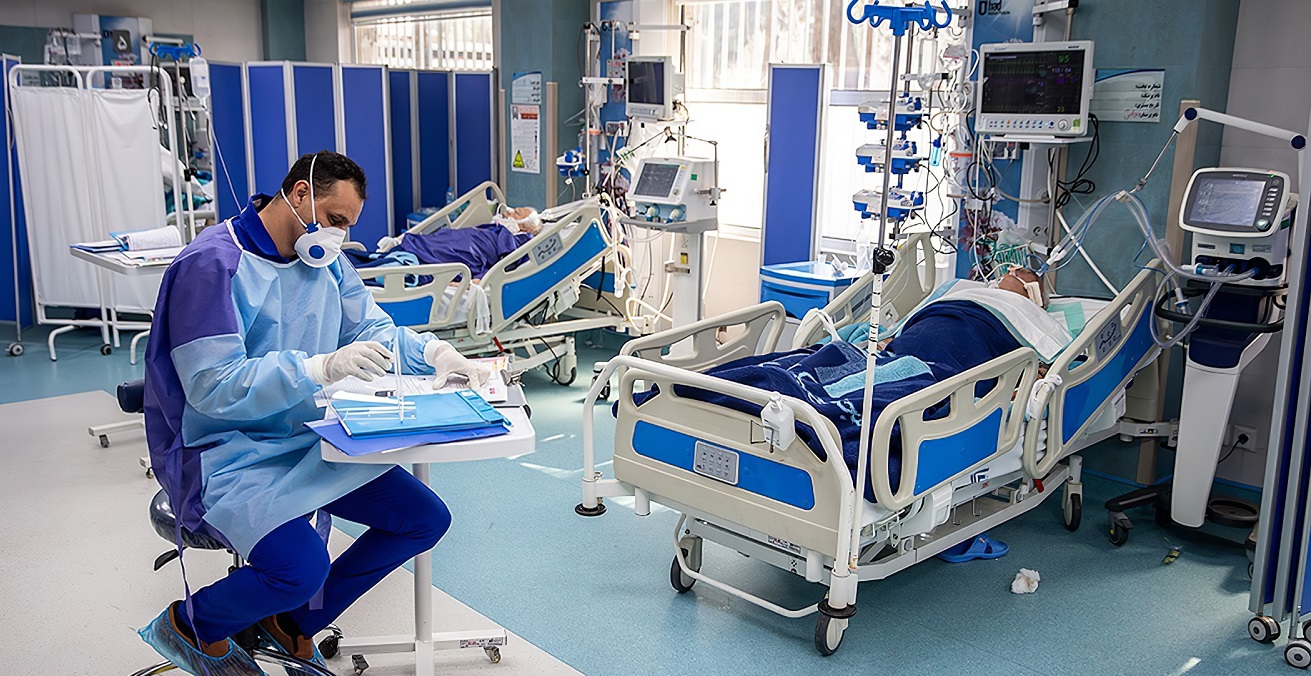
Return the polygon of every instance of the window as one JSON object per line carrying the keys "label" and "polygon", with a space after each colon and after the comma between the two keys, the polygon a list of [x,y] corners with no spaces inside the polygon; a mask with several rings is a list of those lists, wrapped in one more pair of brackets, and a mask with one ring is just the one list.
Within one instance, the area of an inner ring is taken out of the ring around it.
{"label": "window", "polygon": [[[770,63],[799,64],[830,63],[831,89],[853,93],[834,97],[842,102],[831,104],[825,129],[818,208],[821,236],[829,243],[855,239],[863,224],[850,199],[861,188],[881,188],[881,174],[865,174],[857,164],[854,151],[862,144],[882,139],[884,132],[868,131],[857,118],[856,105],[887,90],[894,42],[889,30],[853,25],[845,18],[846,1],[782,0],[674,0],[684,22],[689,26],[686,63],[687,97],[692,122],[688,133],[720,141],[721,183],[730,187],[720,206],[721,222],[759,229],[763,217],[765,91]],[[936,70],[936,55],[950,43],[966,41],[961,30],[940,30],[937,40],[916,39],[911,49],[912,71],[924,60],[934,59],[925,71]],[[955,207],[949,202],[930,196],[924,216],[934,224]],[[924,191],[926,174],[922,171],[905,177],[906,188]],[[927,129],[912,133],[912,138],[926,155],[932,140]],[[936,167],[927,185],[934,185],[944,168]],[[950,0],[955,8],[965,4],[959,0]]]}
{"label": "window", "polygon": [[493,41],[491,12],[424,15],[410,15],[358,21],[353,24],[357,63],[380,64],[394,67],[439,70],[491,70],[493,66]]}
{"label": "window", "polygon": [[835,63],[833,88],[843,90],[868,90],[885,88],[893,41],[884,36],[884,32],[850,24],[844,16],[845,3],[807,0],[712,0],[708,1],[688,1],[683,4],[684,20],[691,27],[688,51],[688,88],[709,90],[734,89],[765,89],[769,63]]}

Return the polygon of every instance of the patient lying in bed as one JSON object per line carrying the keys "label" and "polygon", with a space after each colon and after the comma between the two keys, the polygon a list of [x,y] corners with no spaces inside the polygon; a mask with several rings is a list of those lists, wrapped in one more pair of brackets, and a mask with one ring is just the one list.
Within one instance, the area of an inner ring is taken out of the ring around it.
{"label": "patient lying in bed", "polygon": [[494,217],[492,223],[463,228],[444,228],[428,233],[406,233],[396,237],[385,237],[379,241],[377,253],[348,252],[353,263],[360,268],[406,265],[460,263],[468,266],[475,281],[480,280],[494,266],[541,231],[541,220],[530,206],[508,210]]}
{"label": "patient lying in bed", "polygon": [[[927,301],[907,316],[894,337],[882,343],[877,359],[871,412],[876,418],[890,403],[1024,346],[1035,348],[1043,361],[1051,361],[1072,339],[1068,331],[1043,310],[1038,277],[1026,269],[1008,274],[996,287],[968,285]],[[846,463],[854,471],[858,454],[860,422],[863,402],[866,356],[864,350],[844,341],[835,341],[829,344],[737,360],[709,370],[710,375],[805,400],[838,427]],[[760,406],[717,393],[676,385],[676,394],[756,415]],[[899,428],[893,427],[890,475],[894,483],[899,479]],[[798,423],[798,435],[820,458],[826,457],[812,429]],[[948,413],[946,402],[927,412],[926,419],[939,419]],[[987,392],[992,385],[981,382],[978,396]],[[651,391],[636,398],[639,404],[655,394]],[[872,489],[866,497],[873,500]]]}

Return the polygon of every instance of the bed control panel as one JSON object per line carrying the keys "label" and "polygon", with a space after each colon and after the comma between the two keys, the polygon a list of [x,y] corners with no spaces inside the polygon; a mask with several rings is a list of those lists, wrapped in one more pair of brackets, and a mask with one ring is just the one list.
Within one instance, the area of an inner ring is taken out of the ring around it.
{"label": "bed control panel", "polygon": [[693,470],[699,474],[734,485],[738,484],[738,463],[739,457],[737,452],[712,445],[698,440],[695,445],[693,463]]}
{"label": "bed control panel", "polygon": [[556,256],[564,250],[564,245],[558,231],[536,241],[530,250],[530,255],[536,265],[542,265]]}

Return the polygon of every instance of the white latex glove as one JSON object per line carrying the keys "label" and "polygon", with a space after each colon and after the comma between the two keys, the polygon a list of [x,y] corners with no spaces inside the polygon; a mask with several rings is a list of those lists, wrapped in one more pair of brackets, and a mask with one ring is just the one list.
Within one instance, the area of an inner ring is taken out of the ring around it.
{"label": "white latex glove", "polygon": [[377,252],[386,253],[400,244],[403,235],[395,237],[385,236],[380,239],[377,244]]}
{"label": "white latex glove", "polygon": [[312,356],[305,360],[305,366],[310,378],[320,385],[325,386],[352,376],[368,382],[386,374],[391,368],[393,353],[382,344],[374,341],[363,341],[349,344],[331,353]]}
{"label": "white latex glove", "polygon": [[438,340],[433,340],[424,346],[424,358],[426,363],[435,368],[435,377],[432,383],[435,389],[444,387],[452,376],[461,376],[466,380],[470,389],[477,389],[483,387],[490,375],[490,369],[467,359],[448,343]]}

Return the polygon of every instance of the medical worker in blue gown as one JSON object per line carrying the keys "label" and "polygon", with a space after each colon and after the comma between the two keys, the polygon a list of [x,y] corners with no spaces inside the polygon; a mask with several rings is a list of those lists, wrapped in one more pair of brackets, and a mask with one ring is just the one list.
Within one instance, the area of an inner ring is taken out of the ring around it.
{"label": "medical worker in blue gown", "polygon": [[[326,151],[298,158],[276,196],[256,195],[238,216],[204,230],[167,269],[162,282],[146,356],[145,420],[152,463],[182,527],[221,538],[246,559],[248,565],[168,606],[141,634],[148,642],[185,671],[209,676],[264,673],[229,637],[253,625],[285,652],[307,660],[320,660],[310,639],[391,571],[420,552],[433,547],[450,525],[450,512],[434,492],[398,466],[329,463],[321,460],[317,436],[303,425],[324,416],[313,400],[322,387],[351,376],[369,380],[390,370],[393,359],[400,359],[405,373],[435,374],[437,385],[453,378],[481,385],[488,373],[434,336],[397,327],[375,303],[353,268],[337,258],[347,230],[358,220],[366,196],[363,170],[346,156]],[[361,523],[369,529],[334,561],[328,560],[326,514]],[[402,353],[392,351],[400,331]]]}

